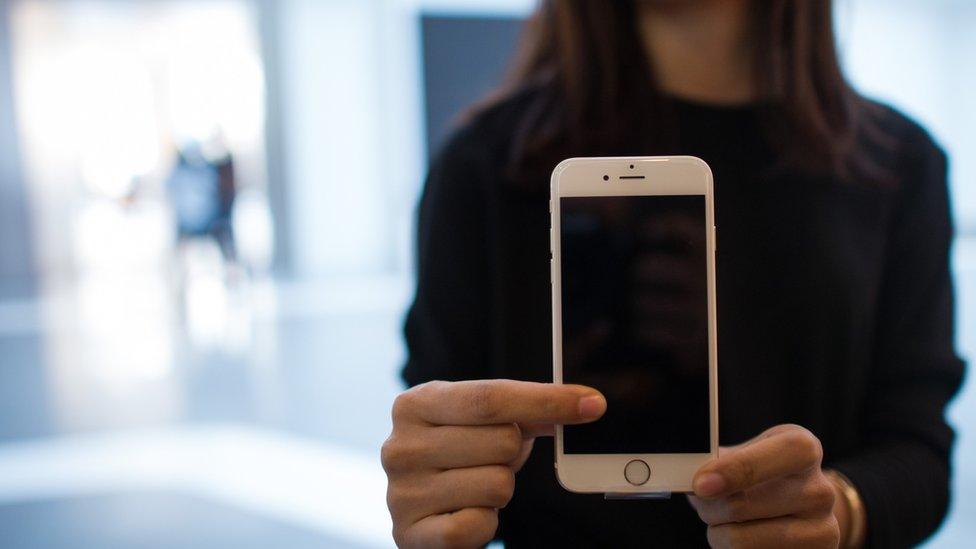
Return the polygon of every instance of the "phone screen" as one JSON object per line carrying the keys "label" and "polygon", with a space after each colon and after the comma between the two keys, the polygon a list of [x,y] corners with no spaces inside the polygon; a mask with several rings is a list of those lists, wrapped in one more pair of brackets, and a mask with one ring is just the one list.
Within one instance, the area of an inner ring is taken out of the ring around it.
{"label": "phone screen", "polygon": [[571,454],[708,453],[710,449],[707,266],[707,224],[705,196],[699,195],[653,196],[561,197],[560,212],[563,382],[593,386],[604,394],[609,404],[605,416],[593,424],[564,427],[564,453]]}

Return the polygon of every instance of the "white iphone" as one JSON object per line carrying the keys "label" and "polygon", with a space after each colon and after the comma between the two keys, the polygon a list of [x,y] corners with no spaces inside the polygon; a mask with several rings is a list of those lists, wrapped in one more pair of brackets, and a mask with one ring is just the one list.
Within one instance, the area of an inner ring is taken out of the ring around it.
{"label": "white iphone", "polygon": [[714,225],[712,172],[706,163],[696,157],[676,157],[576,158],[563,161],[554,170],[551,181],[551,225],[554,383],[590,385],[605,394],[608,406],[605,416],[591,424],[556,427],[556,475],[564,488],[574,492],[630,495],[692,491],[693,474],[718,451],[715,265],[716,234]]}

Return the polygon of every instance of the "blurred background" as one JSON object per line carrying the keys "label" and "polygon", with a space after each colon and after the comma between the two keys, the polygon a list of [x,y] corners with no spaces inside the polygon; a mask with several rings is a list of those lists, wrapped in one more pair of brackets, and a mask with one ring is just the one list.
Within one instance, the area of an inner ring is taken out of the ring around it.
{"label": "blurred background", "polygon": [[[429,156],[436,151],[460,110],[497,84],[532,0],[0,0],[0,545],[7,547],[381,547],[391,545],[378,450],[389,429],[389,406],[401,386],[397,374],[405,356],[399,327],[412,290],[413,213]],[[958,237],[954,255],[961,353],[976,357],[976,101],[976,71],[965,70],[976,56],[976,4],[965,0],[839,0],[836,15],[846,71],[863,92],[893,104],[924,123],[949,151]],[[976,475],[976,387],[970,378],[949,413],[959,432],[952,514],[930,547],[961,547],[976,537]]]}

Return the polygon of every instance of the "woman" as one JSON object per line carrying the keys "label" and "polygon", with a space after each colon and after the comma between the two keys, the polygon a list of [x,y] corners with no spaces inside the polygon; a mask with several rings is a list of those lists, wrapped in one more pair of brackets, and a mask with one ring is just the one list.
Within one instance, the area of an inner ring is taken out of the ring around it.
{"label": "woman", "polygon": [[[476,546],[500,537],[509,547],[568,546],[665,546],[890,547],[916,544],[936,530],[947,509],[952,432],[942,414],[959,385],[964,367],[953,351],[953,303],[947,255],[951,238],[944,154],[923,129],[901,115],[857,95],[841,76],[833,41],[830,2],[779,0],[618,1],[544,0],[529,24],[512,82],[458,131],[432,167],[420,209],[418,290],[405,327],[410,357],[403,376],[414,387],[396,400],[392,435],[383,449],[396,542],[404,546]],[[715,175],[718,252],[721,454],[695,475],[695,495],[666,501],[616,502],[564,492],[555,481],[550,438],[551,425],[594,421],[603,414],[607,401],[591,387],[549,385],[551,362],[547,176],[557,161],[571,156],[689,154],[705,158]]]}

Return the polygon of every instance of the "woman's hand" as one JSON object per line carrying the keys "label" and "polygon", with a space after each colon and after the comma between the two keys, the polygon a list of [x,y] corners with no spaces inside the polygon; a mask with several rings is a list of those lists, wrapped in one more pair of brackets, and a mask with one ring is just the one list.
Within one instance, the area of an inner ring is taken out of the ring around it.
{"label": "woman's hand", "polygon": [[822,547],[837,548],[840,541],[838,522],[834,515],[835,487],[821,470],[822,448],[819,440],[810,431],[795,425],[780,425],[741,445],[722,449],[720,457],[704,465],[696,474],[694,481],[695,496],[688,496],[702,520],[708,524],[708,542],[714,548],[739,547]]}
{"label": "woman's hand", "polygon": [[569,424],[590,422],[602,416],[606,408],[605,398],[594,389],[575,385],[557,385],[501,380],[455,382],[432,382],[414,388],[400,395],[393,405],[393,431],[382,449],[382,462],[389,479],[387,499],[394,525],[393,536],[400,547],[479,547],[493,539],[497,526],[497,510],[508,503],[514,492],[514,473],[523,465],[529,454],[535,437],[552,434],[554,424]]}

